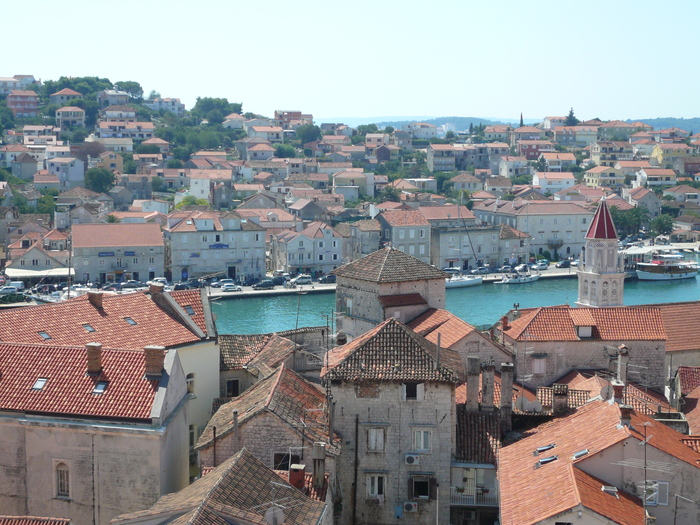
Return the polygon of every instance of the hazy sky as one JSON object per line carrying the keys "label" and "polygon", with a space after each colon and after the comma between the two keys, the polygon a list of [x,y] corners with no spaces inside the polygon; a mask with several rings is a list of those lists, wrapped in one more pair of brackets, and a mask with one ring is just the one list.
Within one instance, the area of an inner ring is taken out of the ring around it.
{"label": "hazy sky", "polygon": [[0,76],[27,74],[56,81],[60,76],[95,76],[140,82],[147,94],[153,88],[166,97],[178,97],[190,108],[198,96],[224,97],[243,104],[244,110],[271,116],[275,109],[294,109],[312,113],[317,118],[427,115],[509,118],[541,118],[548,115],[565,115],[573,105],[577,117],[611,119],[698,116],[698,70],[695,56],[700,4],[697,0],[679,1],[479,1],[320,1],[286,0],[170,1],[35,0],[31,3],[3,1],[3,48],[0,52]]}

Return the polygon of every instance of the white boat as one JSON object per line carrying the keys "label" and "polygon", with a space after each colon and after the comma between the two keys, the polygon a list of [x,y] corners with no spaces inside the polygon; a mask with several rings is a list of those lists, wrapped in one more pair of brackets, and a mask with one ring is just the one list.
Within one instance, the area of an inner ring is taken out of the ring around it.
{"label": "white boat", "polygon": [[483,280],[483,277],[479,275],[454,275],[445,280],[445,288],[456,288],[472,286],[482,284]]}
{"label": "white boat", "polygon": [[540,274],[524,273],[512,273],[510,274],[504,274],[501,281],[496,282],[495,284],[520,284],[532,282],[536,281],[540,278]]}
{"label": "white boat", "polygon": [[638,262],[636,270],[637,276],[639,280],[674,280],[695,278],[698,272],[698,262],[687,260],[680,254],[676,253],[660,253],[654,255],[650,262]]}

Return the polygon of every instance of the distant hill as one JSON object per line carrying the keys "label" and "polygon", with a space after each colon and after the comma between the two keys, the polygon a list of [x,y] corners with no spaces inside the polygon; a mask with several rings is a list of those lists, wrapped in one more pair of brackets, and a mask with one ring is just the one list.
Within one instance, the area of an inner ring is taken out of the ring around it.
{"label": "distant hill", "polygon": [[[471,117],[459,117],[453,116],[451,117],[442,117],[420,120],[420,121],[437,126],[441,126],[447,124],[451,124],[459,131],[465,131],[469,130],[470,125],[477,126],[481,124],[486,126],[490,125],[509,124],[515,127],[519,127],[519,120],[510,122],[499,120],[485,118]],[[383,128],[388,125],[398,129],[407,124],[417,120],[397,120],[395,121],[382,121],[376,123],[379,128]],[[535,120],[526,120],[525,123],[536,123],[541,121]]]}
{"label": "distant hill", "polygon": [[677,118],[667,117],[665,118],[652,118],[632,119],[628,119],[627,122],[634,122],[639,121],[652,126],[655,130],[659,130],[676,127],[689,132],[696,133],[700,132],[700,117],[696,118]]}

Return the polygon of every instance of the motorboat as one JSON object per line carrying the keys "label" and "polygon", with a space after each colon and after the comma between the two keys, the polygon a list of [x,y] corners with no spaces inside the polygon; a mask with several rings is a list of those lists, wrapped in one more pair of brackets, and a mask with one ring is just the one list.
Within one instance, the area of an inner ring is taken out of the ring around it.
{"label": "motorboat", "polygon": [[453,275],[445,279],[445,288],[458,288],[471,286],[478,285],[483,283],[483,277],[480,275]]}
{"label": "motorboat", "polygon": [[531,273],[516,273],[504,274],[501,281],[497,281],[496,284],[520,284],[532,282],[537,281],[540,277],[540,275]]}
{"label": "motorboat", "polygon": [[685,259],[683,255],[679,253],[658,253],[653,256],[651,262],[637,262],[636,273],[639,280],[675,280],[695,278],[698,272],[698,262]]}

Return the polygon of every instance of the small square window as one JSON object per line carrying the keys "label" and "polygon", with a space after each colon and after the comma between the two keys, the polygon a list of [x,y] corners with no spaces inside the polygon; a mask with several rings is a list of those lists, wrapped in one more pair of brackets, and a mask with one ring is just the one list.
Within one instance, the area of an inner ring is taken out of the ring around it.
{"label": "small square window", "polygon": [[87,332],[91,333],[96,331],[96,329],[89,324],[83,324],[82,326],[84,327]]}
{"label": "small square window", "polygon": [[124,320],[129,324],[133,326],[137,325],[138,323],[131,318],[129,317],[125,317]]}
{"label": "small square window", "polygon": [[100,394],[104,393],[107,387],[108,383],[104,381],[99,381],[101,382],[97,382],[92,392],[96,394]]}
{"label": "small square window", "polygon": [[192,306],[190,305],[186,305],[184,308],[188,315],[192,316],[195,315],[195,312]]}
{"label": "small square window", "polygon": [[32,388],[34,390],[42,390],[48,380],[47,378],[38,378],[35,382]]}
{"label": "small square window", "polygon": [[52,338],[51,337],[47,332],[43,331],[39,331],[38,333],[44,340],[48,340]]}

